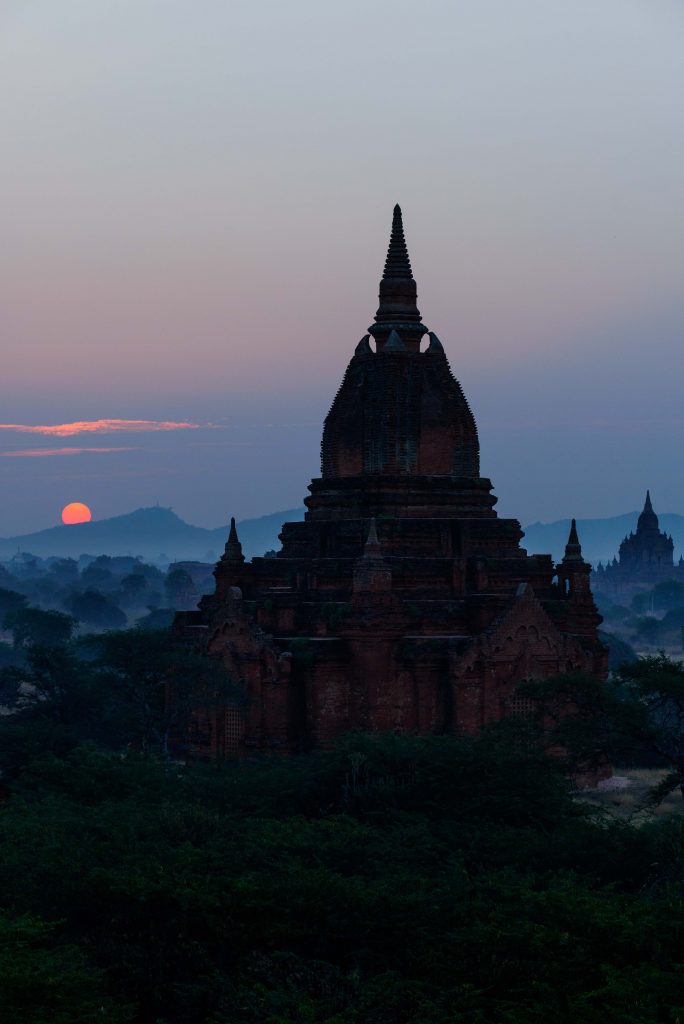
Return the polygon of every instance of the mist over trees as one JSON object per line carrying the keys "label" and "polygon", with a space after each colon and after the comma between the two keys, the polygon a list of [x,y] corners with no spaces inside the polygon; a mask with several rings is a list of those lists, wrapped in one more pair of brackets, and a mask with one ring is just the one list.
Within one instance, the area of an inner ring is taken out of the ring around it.
{"label": "mist over trees", "polygon": [[684,584],[675,580],[665,580],[651,588],[615,597],[609,597],[599,591],[594,594],[599,611],[603,617],[603,639],[617,651],[612,668],[629,657],[635,657],[637,652],[648,655],[663,651],[672,657],[681,656],[684,651]]}
{"label": "mist over trees", "polygon": [[0,567],[0,637],[4,632],[4,641],[20,648],[25,642],[22,632],[32,621],[36,630],[40,624],[57,623],[57,613],[70,617],[75,633],[123,629],[137,624],[151,629],[169,627],[175,611],[195,607],[202,594],[213,591],[212,565],[200,563],[172,563],[166,571],[132,556],[82,556],[78,559],[56,557],[44,559],[21,553]]}

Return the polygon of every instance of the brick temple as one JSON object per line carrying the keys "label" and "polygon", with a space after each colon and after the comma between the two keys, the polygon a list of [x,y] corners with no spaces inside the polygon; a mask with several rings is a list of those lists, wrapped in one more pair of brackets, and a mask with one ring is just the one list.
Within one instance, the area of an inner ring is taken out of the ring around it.
{"label": "brick temple", "polygon": [[453,375],[440,340],[422,322],[400,211],[396,206],[374,323],[356,346],[323,428],[320,477],[310,482],[304,522],[284,523],[276,556],[245,561],[233,519],[224,553],[215,569],[216,593],[203,597],[197,610],[177,616],[176,634],[222,661],[246,690],[246,709],[224,708],[202,717],[198,747],[215,756],[250,750],[304,751],[327,743],[349,730],[392,730],[422,734],[473,733],[487,723],[526,709],[515,691],[517,683],[575,669],[605,678],[608,653],[597,637],[599,617],[590,590],[591,567],[583,560],[574,522],[562,562],[555,566],[550,555],[530,555],[519,545],[523,536],[518,520],[498,518],[490,480],[481,476],[477,427],[462,388]]}
{"label": "brick temple", "polygon": [[684,559],[680,558],[678,564],[674,565],[674,542],[671,536],[660,530],[658,517],[653,508],[649,490],[647,491],[644,507],[637,520],[637,529],[624,538],[620,545],[617,558],[605,565],[599,562],[592,576],[592,584],[597,591],[613,597],[628,597],[641,590],[652,588],[656,584],[673,579],[684,583]]}

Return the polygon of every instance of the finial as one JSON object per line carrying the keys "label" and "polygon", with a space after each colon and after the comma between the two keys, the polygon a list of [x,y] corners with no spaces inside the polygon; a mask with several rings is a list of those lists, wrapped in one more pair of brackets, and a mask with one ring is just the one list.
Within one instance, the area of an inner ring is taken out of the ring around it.
{"label": "finial", "polygon": [[569,535],[565,550],[564,561],[572,560],[575,561],[582,561],[582,556],[581,547],[578,536],[576,524],[574,517],[571,522],[571,526]]}
{"label": "finial", "polygon": [[369,533],[364,548],[364,557],[370,558],[380,556],[381,549],[377,534],[376,523],[376,519],[373,517],[370,522]]}
{"label": "finial", "polygon": [[639,516],[637,526],[637,532],[644,530],[652,530],[658,528],[658,518],[653,509],[650,496],[650,490],[647,490],[646,497],[643,510]]}
{"label": "finial", "polygon": [[428,332],[429,342],[428,349],[425,351],[434,353],[438,352],[442,353],[444,351],[442,343],[434,332]]}
{"label": "finial", "polygon": [[392,329],[386,342],[383,351],[393,350],[398,351],[405,350],[406,348],[400,336],[396,330]]}
{"label": "finial", "polygon": [[238,537],[235,518],[231,517],[229,534],[223,557],[224,561],[244,563],[245,559],[242,551],[242,547]]}
{"label": "finial", "polygon": [[413,276],[405,239],[401,209],[398,204],[394,207],[391,234],[379,292],[379,304],[375,318],[376,323],[369,328],[369,332],[376,340],[380,352],[386,343],[390,330],[394,328],[401,330],[403,343],[412,351],[419,351],[420,339],[425,332],[417,305],[417,288]]}
{"label": "finial", "polygon": [[356,347],[355,352],[356,355],[364,355],[372,352],[369,341],[369,336],[367,333],[359,342]]}
{"label": "finial", "polygon": [[396,204],[393,211],[393,219],[390,240],[384,268],[383,279],[396,278],[413,279],[412,271],[404,234],[402,215],[400,206]]}

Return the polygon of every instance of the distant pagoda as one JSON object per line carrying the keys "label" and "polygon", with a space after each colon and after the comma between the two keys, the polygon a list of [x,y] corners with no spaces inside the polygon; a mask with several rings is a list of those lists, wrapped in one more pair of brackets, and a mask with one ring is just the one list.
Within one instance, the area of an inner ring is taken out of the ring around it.
{"label": "distant pagoda", "polygon": [[305,521],[284,524],[277,556],[245,561],[233,520],[224,554],[215,568],[216,592],[203,598],[197,611],[179,614],[175,626],[176,637],[221,660],[246,692],[246,709],[224,708],[197,716],[195,741],[198,753],[217,756],[253,750],[305,751],[331,742],[349,730],[387,730],[422,734],[471,733],[507,715],[527,713],[530,704],[515,693],[519,682],[576,670],[605,678],[608,653],[596,636],[600,620],[589,587],[591,568],[583,559],[574,521],[563,560],[555,566],[550,555],[530,555],[519,545],[523,535],[518,520],[497,517],[491,482],[480,475],[477,423],[440,342],[422,323],[400,210],[396,206],[375,320],[355,349],[322,430],[321,477],[310,482]]}
{"label": "distant pagoda", "polygon": [[636,532],[632,531],[620,544],[618,557],[606,565],[599,563],[592,577],[592,583],[596,590],[615,596],[623,595],[627,596],[641,589],[649,588],[665,580],[676,579],[684,580],[684,561],[680,558],[678,567],[673,564],[674,543],[672,537],[660,530],[658,518],[653,509],[649,491],[647,491],[643,510],[638,519]]}

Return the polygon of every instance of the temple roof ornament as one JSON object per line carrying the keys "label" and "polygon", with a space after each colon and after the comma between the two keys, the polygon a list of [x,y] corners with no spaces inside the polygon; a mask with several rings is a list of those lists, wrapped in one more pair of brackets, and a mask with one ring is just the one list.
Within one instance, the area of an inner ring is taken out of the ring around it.
{"label": "temple roof ornament", "polygon": [[370,524],[368,536],[364,546],[364,557],[379,557],[381,554],[381,550],[377,532],[375,516],[370,520]]}
{"label": "temple roof ornament", "polygon": [[639,517],[637,525],[637,533],[647,530],[658,530],[659,524],[658,518],[653,509],[650,496],[650,491],[647,490],[644,507]]}
{"label": "temple roof ornament", "polygon": [[427,330],[421,322],[421,314],[417,307],[417,287],[413,275],[404,234],[401,208],[398,204],[394,206],[391,234],[383,274],[379,288],[379,304],[375,317],[376,324],[369,327],[369,331],[377,341],[379,350],[385,345],[392,329],[401,329],[403,340],[409,347],[418,347],[422,336]]}
{"label": "temple roof ornament", "polygon": [[576,524],[576,521],[573,517],[568,539],[565,549],[564,561],[583,561],[581,546],[579,541]]}
{"label": "temple roof ornament", "polygon": [[225,561],[237,563],[243,563],[245,560],[243,553],[241,544],[238,537],[235,518],[231,516],[229,536],[225,548],[223,559]]}
{"label": "temple roof ornament", "polygon": [[413,279],[412,270],[406,244],[403,226],[402,212],[400,207],[397,203],[393,210],[393,219],[389,245],[384,268],[383,279],[400,278]]}

